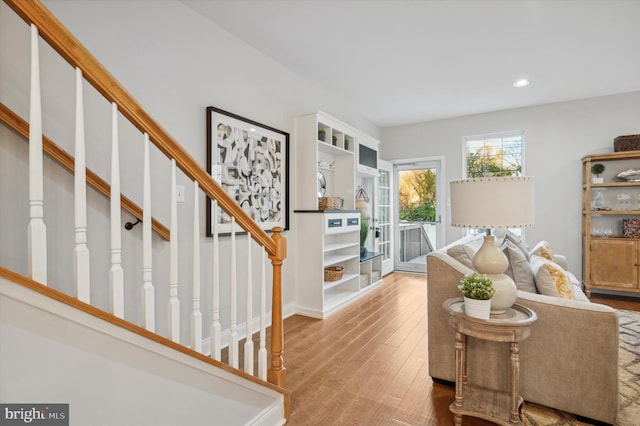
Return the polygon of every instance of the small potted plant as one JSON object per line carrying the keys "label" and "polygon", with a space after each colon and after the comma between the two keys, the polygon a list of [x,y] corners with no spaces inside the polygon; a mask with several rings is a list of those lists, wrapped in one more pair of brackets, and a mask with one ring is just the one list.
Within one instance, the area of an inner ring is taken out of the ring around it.
{"label": "small potted plant", "polygon": [[332,135],[332,145],[336,146],[337,144],[337,137],[336,135]]}
{"label": "small potted plant", "polygon": [[321,128],[319,129],[318,130],[318,138],[319,140],[324,142],[325,141],[325,137],[326,133],[325,129]]}
{"label": "small potted plant", "polygon": [[465,314],[472,317],[483,319],[489,319],[491,307],[491,298],[494,296],[495,292],[492,282],[486,275],[481,275],[475,272],[462,278],[458,287],[464,296],[464,306]]}
{"label": "small potted plant", "polygon": [[596,184],[600,184],[603,183],[603,178],[599,175],[604,172],[605,168],[605,166],[604,165],[600,163],[592,164],[591,171],[594,176],[592,178],[592,183]]}

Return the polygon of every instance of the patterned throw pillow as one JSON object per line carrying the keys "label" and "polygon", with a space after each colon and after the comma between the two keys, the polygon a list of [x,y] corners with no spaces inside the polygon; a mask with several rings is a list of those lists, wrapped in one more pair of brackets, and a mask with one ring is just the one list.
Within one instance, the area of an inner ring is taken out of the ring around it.
{"label": "patterned throw pillow", "polygon": [[540,294],[569,299],[574,299],[571,280],[564,269],[556,263],[538,255],[532,255],[530,261],[531,270],[534,275],[536,288]]}
{"label": "patterned throw pillow", "polygon": [[518,289],[524,291],[532,293],[537,293],[534,279],[529,262],[518,246],[509,240],[505,239],[502,248],[503,252],[507,258],[509,264],[506,271],[504,273],[513,279]]}
{"label": "patterned throw pillow", "polygon": [[530,256],[536,255],[543,257],[548,260],[553,261],[553,251],[550,244],[546,241],[539,241],[530,252]]}

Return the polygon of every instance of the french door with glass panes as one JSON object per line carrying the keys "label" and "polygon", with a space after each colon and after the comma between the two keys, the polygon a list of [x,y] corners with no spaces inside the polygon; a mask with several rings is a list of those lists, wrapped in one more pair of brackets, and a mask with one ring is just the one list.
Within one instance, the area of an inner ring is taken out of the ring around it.
{"label": "french door with glass panes", "polygon": [[378,160],[377,197],[376,202],[377,206],[377,210],[375,214],[375,227],[374,231],[375,239],[375,252],[382,252],[382,274],[386,275],[394,270],[393,233],[393,191],[392,193],[393,186],[392,182],[393,178],[393,164],[382,160]]}

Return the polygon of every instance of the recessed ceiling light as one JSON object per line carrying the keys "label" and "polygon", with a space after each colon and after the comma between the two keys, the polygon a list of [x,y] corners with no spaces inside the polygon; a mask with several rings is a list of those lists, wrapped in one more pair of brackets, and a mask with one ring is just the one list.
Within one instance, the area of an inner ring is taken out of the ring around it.
{"label": "recessed ceiling light", "polygon": [[528,86],[530,83],[530,81],[526,79],[520,79],[513,83],[513,87],[519,88],[522,87]]}

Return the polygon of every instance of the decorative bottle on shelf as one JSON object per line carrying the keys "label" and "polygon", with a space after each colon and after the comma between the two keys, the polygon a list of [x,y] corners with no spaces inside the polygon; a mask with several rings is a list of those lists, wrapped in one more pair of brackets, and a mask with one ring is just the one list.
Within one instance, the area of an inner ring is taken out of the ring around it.
{"label": "decorative bottle on shelf", "polygon": [[598,191],[595,195],[592,202],[592,209],[595,210],[603,210],[605,207],[604,197],[602,191]]}

